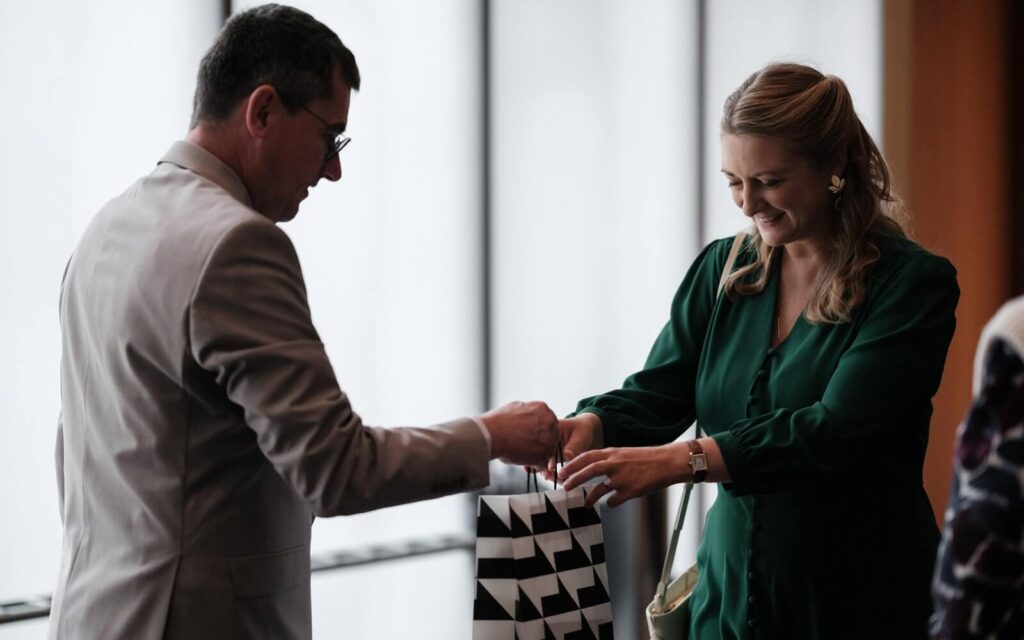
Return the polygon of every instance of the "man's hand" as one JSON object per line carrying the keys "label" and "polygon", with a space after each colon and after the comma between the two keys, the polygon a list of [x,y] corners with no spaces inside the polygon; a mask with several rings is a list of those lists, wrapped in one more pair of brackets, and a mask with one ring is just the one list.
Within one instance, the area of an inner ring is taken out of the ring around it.
{"label": "man's hand", "polygon": [[558,418],[544,402],[517,402],[509,403],[479,416],[491,437],[491,457],[500,459],[509,464],[543,467],[557,450],[559,439]]}

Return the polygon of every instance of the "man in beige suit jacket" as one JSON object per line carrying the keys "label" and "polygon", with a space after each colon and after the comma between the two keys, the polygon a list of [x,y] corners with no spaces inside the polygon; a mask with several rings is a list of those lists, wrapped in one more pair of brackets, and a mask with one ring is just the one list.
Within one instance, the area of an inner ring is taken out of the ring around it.
{"label": "man in beige suit jacket", "polygon": [[306,13],[269,4],[233,17],[201,63],[192,126],[186,141],[175,143],[154,170],[104,207],[87,228],[67,268],[60,298],[62,333],[62,415],[56,448],[64,535],[60,573],[51,616],[50,637],[104,639],[307,638],[311,635],[309,555],[311,517],[353,513],[482,487],[488,483],[488,459],[499,457],[515,464],[543,465],[558,443],[557,420],[544,403],[514,403],[475,418],[464,418],[427,428],[373,428],[364,426],[341,390],[310,317],[302,274],[291,242],[275,223],[293,218],[309,189],[323,179],[339,181],[351,90],[360,87],[355,59],[333,32]]}

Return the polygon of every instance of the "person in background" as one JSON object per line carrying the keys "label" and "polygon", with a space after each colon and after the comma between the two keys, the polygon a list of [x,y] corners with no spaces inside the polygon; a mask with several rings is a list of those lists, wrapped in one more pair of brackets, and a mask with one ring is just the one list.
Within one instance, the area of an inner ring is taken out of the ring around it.
{"label": "person in background", "polygon": [[954,457],[952,485],[932,588],[935,611],[931,621],[931,637],[942,640],[1024,638],[1024,499],[1021,482],[1024,477],[1024,298],[1017,298],[1005,304],[985,327],[976,351],[972,404],[959,429]]}
{"label": "person in background", "polygon": [[[697,556],[700,576],[688,604],[691,616],[690,638],[725,640],[759,638],[810,640],[926,638],[930,611],[929,582],[939,535],[921,479],[932,405],[954,329],[959,292],[954,266],[906,239],[885,161],[857,115],[846,85],[838,78],[798,64],[772,64],[751,75],[725,102],[721,135],[723,177],[737,207],[753,222],[731,269],[725,273],[733,237],[711,242],[688,270],[671,305],[669,321],[656,340],[643,369],[627,378],[621,388],[580,401],[576,413],[561,423],[566,464],[559,473],[568,489],[602,476],[590,499],[607,495],[611,507],[680,482],[710,482],[719,485]],[[696,419],[705,436],[675,442]]]}
{"label": "person in background", "polygon": [[295,217],[301,202],[321,180],[339,181],[351,93],[361,85],[355,58],[330,29],[300,10],[268,4],[234,16],[201,61],[190,130],[184,141],[175,142],[153,170],[103,207],[88,225],[67,267],[60,294],[62,412],[55,451],[64,533],[60,569],[50,620],[50,638],[107,640],[263,638],[298,639],[311,637],[310,532],[312,517],[354,513],[487,486],[489,458],[518,464],[543,464],[558,446],[558,420],[543,402],[513,403],[480,416],[461,418],[428,428],[371,428],[364,425],[340,387],[311,318],[295,248],[277,224]]}

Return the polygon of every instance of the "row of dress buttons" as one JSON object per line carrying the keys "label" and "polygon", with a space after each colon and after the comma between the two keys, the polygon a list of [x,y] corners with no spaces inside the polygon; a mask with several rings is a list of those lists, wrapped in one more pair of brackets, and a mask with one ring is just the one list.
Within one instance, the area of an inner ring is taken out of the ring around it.
{"label": "row of dress buttons", "polygon": [[[762,366],[763,368],[757,371],[754,381],[754,385],[763,384],[768,377],[767,363],[771,358],[775,356],[775,351],[771,349],[766,353],[765,362]],[[751,393],[747,399],[748,417],[750,416],[751,411],[759,400],[755,394],[755,389],[751,388]]]}
{"label": "row of dress buttons", "polygon": [[[757,605],[758,598],[754,592],[756,580],[758,576],[756,570],[750,569],[747,574],[748,582],[747,615],[746,626],[753,631],[758,624]],[[750,539],[748,551],[749,566],[753,566],[756,555],[756,535],[762,529],[757,519],[757,499],[752,502],[753,515],[750,528]],[[761,369],[757,371],[754,381],[755,386],[764,385],[769,375],[770,360],[777,355],[775,349],[769,349],[766,354],[764,362]],[[752,410],[757,403],[758,399],[753,388],[747,400],[748,411]]]}

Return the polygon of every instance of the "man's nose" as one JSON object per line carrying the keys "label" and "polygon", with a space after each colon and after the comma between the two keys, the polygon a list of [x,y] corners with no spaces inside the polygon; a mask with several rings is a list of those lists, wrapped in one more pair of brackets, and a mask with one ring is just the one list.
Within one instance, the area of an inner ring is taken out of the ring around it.
{"label": "man's nose", "polygon": [[342,175],[342,170],[340,160],[340,156],[336,154],[325,162],[322,168],[321,173],[322,177],[333,182],[339,181]]}

